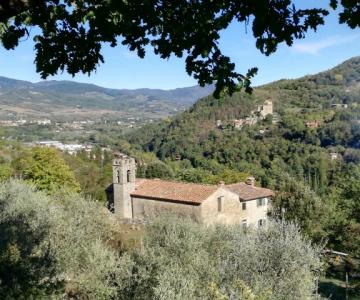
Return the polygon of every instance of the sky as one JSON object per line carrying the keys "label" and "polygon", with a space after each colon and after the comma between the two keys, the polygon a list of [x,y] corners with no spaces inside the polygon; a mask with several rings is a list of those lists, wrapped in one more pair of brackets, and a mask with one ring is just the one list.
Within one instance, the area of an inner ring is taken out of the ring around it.
{"label": "sky", "polygon": [[[325,19],[325,25],[320,27],[316,33],[310,31],[304,39],[296,41],[292,47],[281,45],[275,53],[269,56],[262,55],[255,45],[255,41],[251,34],[251,25],[246,32],[244,24],[232,23],[229,28],[221,32],[220,46],[224,54],[228,55],[236,65],[236,71],[244,74],[249,68],[258,67],[258,73],[252,81],[254,86],[260,85],[281,79],[295,78],[327,70],[352,57],[360,55],[360,29],[352,30],[346,25],[339,25],[336,13],[333,13]],[[73,77],[65,73],[47,78],[51,80],[71,80],[89,83],[111,88],[153,88],[170,89],[195,85],[196,81],[186,74],[184,59],[172,57],[168,60],[159,59],[149,48],[145,59],[141,59],[122,45],[114,48],[104,45],[103,52],[105,63],[99,66],[97,70],[89,76],[80,74]],[[35,70],[33,44],[32,39],[21,42],[15,50],[7,51],[0,47],[0,76],[36,82],[42,80]],[[294,2],[298,8],[315,5],[326,7],[329,1],[323,0],[299,0]]]}

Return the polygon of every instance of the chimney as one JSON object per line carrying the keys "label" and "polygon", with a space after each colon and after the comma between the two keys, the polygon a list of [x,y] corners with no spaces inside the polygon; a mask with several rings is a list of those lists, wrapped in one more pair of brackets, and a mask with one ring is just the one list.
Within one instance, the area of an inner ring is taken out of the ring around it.
{"label": "chimney", "polygon": [[254,187],[255,185],[255,178],[251,176],[246,179],[246,184],[251,186]]}

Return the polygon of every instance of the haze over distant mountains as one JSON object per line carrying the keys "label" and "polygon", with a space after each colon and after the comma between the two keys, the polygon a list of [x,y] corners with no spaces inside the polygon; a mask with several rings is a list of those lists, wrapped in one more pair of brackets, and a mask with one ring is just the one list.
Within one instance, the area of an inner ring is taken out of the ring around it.
{"label": "haze over distant mountains", "polygon": [[212,93],[214,87],[208,86],[203,88],[198,86],[179,88],[170,90],[152,89],[114,89],[104,88],[96,85],[69,81],[44,81],[35,83],[2,77],[0,75],[0,118],[4,119],[19,118],[36,118],[43,117],[55,119],[65,119],[107,118],[111,119],[134,118],[156,119],[175,114],[179,111],[184,110],[200,98]]}

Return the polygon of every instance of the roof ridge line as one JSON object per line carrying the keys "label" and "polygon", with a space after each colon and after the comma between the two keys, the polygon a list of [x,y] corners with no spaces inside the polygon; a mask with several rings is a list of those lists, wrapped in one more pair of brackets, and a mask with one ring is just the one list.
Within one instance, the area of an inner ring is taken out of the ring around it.
{"label": "roof ridge line", "polygon": [[157,181],[168,182],[184,184],[194,185],[198,185],[212,187],[216,187],[220,186],[215,184],[199,183],[189,182],[177,180],[160,179],[158,178],[137,178],[135,179],[146,180]]}

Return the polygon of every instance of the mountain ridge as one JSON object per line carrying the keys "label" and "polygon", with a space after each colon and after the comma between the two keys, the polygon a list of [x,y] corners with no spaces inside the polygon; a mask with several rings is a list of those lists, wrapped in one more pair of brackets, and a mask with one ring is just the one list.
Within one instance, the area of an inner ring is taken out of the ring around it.
{"label": "mountain ridge", "polygon": [[96,118],[101,117],[113,119],[116,118],[136,118],[138,113],[140,118],[153,119],[159,119],[185,109],[199,98],[209,94],[213,91],[213,86],[208,86],[204,87],[194,86],[167,90],[142,88],[140,89],[114,89],[106,88],[93,84],[74,82],[76,81],[59,81],[55,80],[47,81],[42,81],[35,83],[0,76],[0,117],[20,118],[27,117],[44,117],[56,119],[65,115],[71,118]]}
{"label": "mountain ridge", "polygon": [[29,81],[16,79],[3,76],[0,76],[0,89],[4,88],[3,84],[6,83],[9,85],[4,87],[11,87],[11,88],[18,85],[26,87],[38,88],[43,89],[49,87],[73,86],[78,88],[77,91],[82,91],[81,87],[83,88],[87,87],[89,89],[105,91],[110,93],[127,94],[152,93],[162,93],[164,94],[169,93],[173,93],[182,91],[195,90],[204,90],[212,92],[214,86],[201,87],[197,85],[184,87],[180,87],[171,89],[149,88],[137,88],[133,89],[121,88],[111,88],[103,87],[99,85],[90,83],[84,83],[75,81],[67,80],[50,80],[35,82],[34,83]]}

